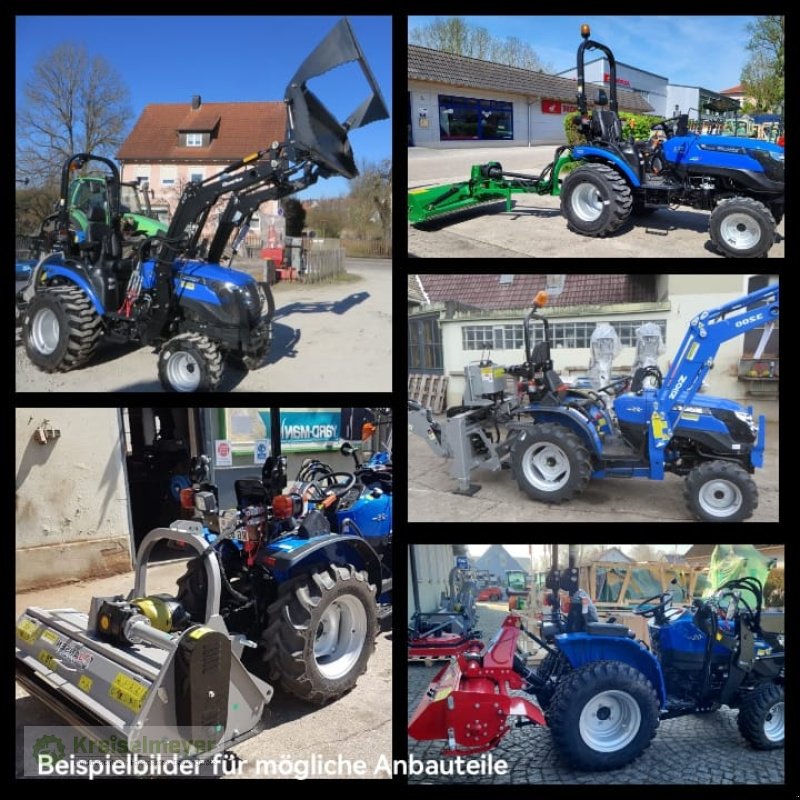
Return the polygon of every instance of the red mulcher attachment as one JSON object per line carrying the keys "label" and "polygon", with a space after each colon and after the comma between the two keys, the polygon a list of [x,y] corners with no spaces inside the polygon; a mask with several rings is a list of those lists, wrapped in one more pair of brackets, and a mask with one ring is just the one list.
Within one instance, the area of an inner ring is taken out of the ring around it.
{"label": "red mulcher attachment", "polygon": [[519,629],[519,617],[508,616],[488,647],[474,640],[436,675],[408,725],[409,736],[418,740],[447,739],[448,745],[442,752],[446,755],[475,754],[493,749],[510,729],[509,720],[512,716],[524,717],[536,724],[545,725],[544,715],[538,706],[521,697],[510,695],[510,691],[524,688],[525,681],[513,668]]}
{"label": "red mulcher attachment", "polygon": [[483,642],[478,639],[455,633],[443,633],[434,637],[421,637],[409,640],[408,647],[408,660],[448,660],[455,655],[462,653],[473,646],[483,647]]}

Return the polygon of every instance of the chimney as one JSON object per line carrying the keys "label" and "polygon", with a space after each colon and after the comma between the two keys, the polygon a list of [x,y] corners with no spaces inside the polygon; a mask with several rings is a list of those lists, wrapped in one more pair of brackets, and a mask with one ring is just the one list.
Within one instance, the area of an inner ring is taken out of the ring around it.
{"label": "chimney", "polygon": [[193,95],[191,105],[192,110],[199,110],[201,103],[201,95]]}

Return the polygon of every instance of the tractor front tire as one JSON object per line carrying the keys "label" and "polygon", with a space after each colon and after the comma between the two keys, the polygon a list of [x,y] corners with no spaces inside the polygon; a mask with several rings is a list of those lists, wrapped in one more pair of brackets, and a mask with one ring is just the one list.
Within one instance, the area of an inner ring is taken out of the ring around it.
{"label": "tractor front tire", "polygon": [[688,508],[697,519],[710,522],[737,522],[750,518],[758,505],[758,491],[755,482],[743,468],[730,462],[717,460],[705,462],[691,470],[684,482],[684,495]]}
{"label": "tractor front tire", "polygon": [[160,382],[166,391],[180,392],[213,391],[218,387],[222,374],[222,358],[218,346],[206,337],[195,333],[184,333],[174,337],[164,344],[159,355],[158,370]]}
{"label": "tractor front tire", "polygon": [[737,721],[740,733],[755,749],[762,750],[776,749],[784,746],[784,717],[785,711],[783,687],[773,683],[763,683],[754,688],[744,699],[740,707]]}
{"label": "tractor front tire", "polygon": [[641,755],[650,745],[659,724],[659,701],[655,690],[649,680],[640,672],[628,664],[616,661],[596,661],[588,664],[569,673],[559,682],[549,706],[546,717],[560,756],[574,768],[595,771],[602,771],[623,767]]}
{"label": "tractor front tire", "polygon": [[561,425],[547,423],[535,425],[519,434],[512,448],[512,470],[520,488],[533,499],[543,502],[560,503],[579,495],[588,485],[593,470],[588,451],[578,436]]}
{"label": "tractor front tire", "polygon": [[277,598],[268,608],[269,623],[262,635],[263,659],[268,663],[270,678],[296,697],[320,705],[339,698],[354,687],[359,676],[364,673],[374,649],[378,628],[375,586],[369,583],[367,573],[354,568],[331,565],[324,569],[288,580],[279,587]]}
{"label": "tractor front tire", "polygon": [[711,213],[709,224],[709,232],[712,243],[724,256],[732,258],[755,258],[766,257],[774,242],[776,223],[772,213],[763,203],[748,197],[735,197],[725,199],[719,202]]}
{"label": "tractor front tire", "polygon": [[65,372],[82,366],[91,358],[99,342],[102,332],[102,321],[88,296],[76,285],[48,287],[45,291],[36,293],[25,312],[22,329],[22,336],[27,355],[33,364],[47,372]]}
{"label": "tractor front tire", "polygon": [[563,182],[561,192],[561,210],[567,221],[569,229],[578,234],[594,237],[601,237],[614,232],[623,225],[630,215],[633,203],[630,188],[623,176],[612,168],[603,164],[590,163],[580,167],[569,173]]}

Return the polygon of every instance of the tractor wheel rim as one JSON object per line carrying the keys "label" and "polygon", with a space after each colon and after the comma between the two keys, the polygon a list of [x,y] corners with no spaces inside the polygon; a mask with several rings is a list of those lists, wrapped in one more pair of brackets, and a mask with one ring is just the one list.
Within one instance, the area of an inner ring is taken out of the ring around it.
{"label": "tractor wheel rim", "polygon": [[720,234],[723,240],[732,248],[738,250],[748,250],[759,243],[761,236],[761,230],[756,219],[747,214],[735,213],[725,217],[720,224]]}
{"label": "tractor wheel rim", "polygon": [[314,657],[318,670],[326,679],[334,680],[345,676],[356,664],[363,650],[367,634],[367,614],[363,604],[354,596],[345,595],[334,599],[323,612],[318,624],[314,646]]}
{"label": "tractor wheel rim", "polygon": [[638,704],[632,696],[625,692],[617,690],[609,690],[596,695],[584,706],[579,719],[580,736],[586,745],[597,752],[616,752],[627,746],[638,734],[641,724],[641,712]]}
{"label": "tractor wheel rim", "polygon": [[586,182],[579,185],[574,191],[571,198],[571,204],[574,212],[583,222],[594,222],[601,216],[604,205],[604,201],[597,187],[590,183]]}
{"label": "tractor wheel rim", "polygon": [[784,702],[780,701],[772,706],[767,713],[764,722],[764,734],[767,739],[772,742],[783,741],[784,737]]}
{"label": "tractor wheel rim", "polygon": [[742,504],[742,493],[738,486],[729,480],[717,479],[708,482],[700,489],[698,497],[699,504],[703,511],[711,516],[723,518],[735,514],[740,508]]}
{"label": "tractor wheel rim", "polygon": [[189,353],[177,351],[169,359],[166,370],[169,383],[175,390],[183,392],[192,392],[198,389],[201,379],[201,370],[197,359]]}
{"label": "tractor wheel rim", "polygon": [[50,308],[43,308],[34,316],[31,327],[31,339],[36,350],[43,355],[48,355],[54,352],[58,345],[60,338],[60,324],[57,316]]}
{"label": "tractor wheel rim", "polygon": [[571,472],[569,461],[565,452],[557,445],[546,442],[532,445],[523,463],[523,472],[528,482],[541,491],[554,492],[562,488],[569,480]]}

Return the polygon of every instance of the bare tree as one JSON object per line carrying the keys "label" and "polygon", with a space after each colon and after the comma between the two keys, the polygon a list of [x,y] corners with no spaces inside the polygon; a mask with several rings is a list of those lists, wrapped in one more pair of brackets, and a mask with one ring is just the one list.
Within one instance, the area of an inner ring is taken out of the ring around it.
{"label": "bare tree", "polygon": [[91,152],[110,157],[122,142],[131,114],[128,89],[115,69],[102,57],[89,55],[84,45],[64,43],[40,59],[34,67],[33,77],[24,86],[24,103],[17,111],[17,174],[39,185],[55,179],[64,161],[77,152]]}
{"label": "bare tree", "polygon": [[391,237],[392,173],[392,160],[385,159],[378,163],[363,161],[359,168],[360,174],[350,184],[350,224],[362,236],[368,236],[372,228],[387,242]]}
{"label": "bare tree", "polygon": [[424,26],[413,28],[409,35],[409,42],[426,47],[469,57],[493,61],[503,64],[536,71],[552,71],[551,65],[542,63],[531,45],[515,37],[500,39],[493,37],[485,27],[472,25],[464,17],[449,17],[444,19],[438,18]]}
{"label": "bare tree", "polygon": [[631,547],[629,553],[630,557],[637,561],[658,561],[661,555],[663,555],[662,551],[656,549],[652,546],[647,544],[638,544]]}

